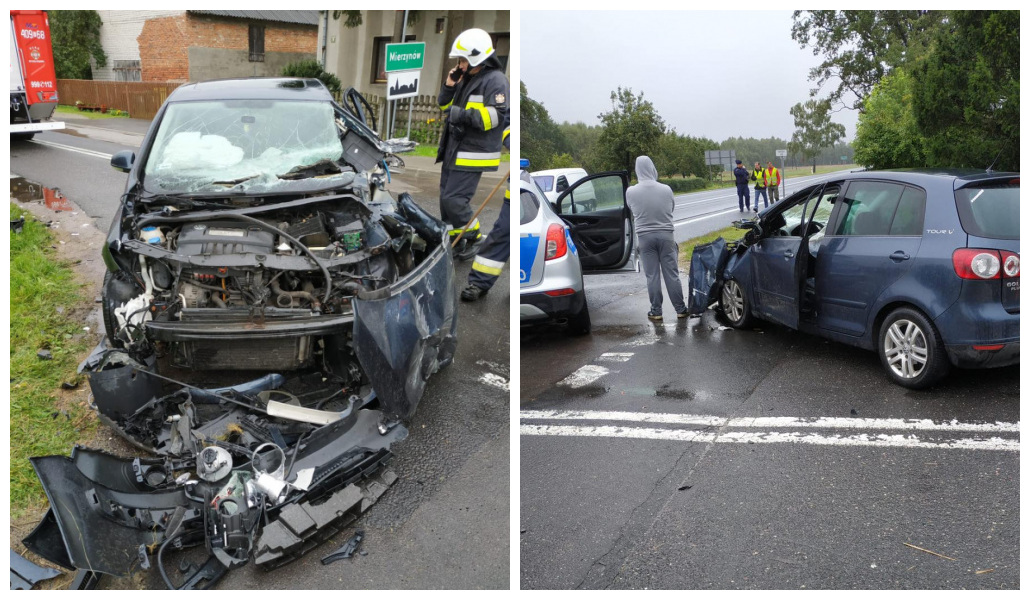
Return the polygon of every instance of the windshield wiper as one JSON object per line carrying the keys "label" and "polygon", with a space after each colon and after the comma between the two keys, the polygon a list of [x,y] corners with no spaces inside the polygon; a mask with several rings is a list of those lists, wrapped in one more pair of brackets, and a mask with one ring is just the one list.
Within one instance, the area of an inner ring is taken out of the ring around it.
{"label": "windshield wiper", "polygon": [[324,176],[334,175],[343,173],[343,170],[339,164],[329,159],[323,159],[310,165],[299,166],[292,168],[288,173],[277,175],[278,179],[293,180]]}
{"label": "windshield wiper", "polygon": [[260,176],[260,174],[254,174],[256,175],[247,176],[239,178],[234,180],[220,181],[213,181],[206,185],[224,185],[230,187],[232,187],[249,180],[256,178]]}

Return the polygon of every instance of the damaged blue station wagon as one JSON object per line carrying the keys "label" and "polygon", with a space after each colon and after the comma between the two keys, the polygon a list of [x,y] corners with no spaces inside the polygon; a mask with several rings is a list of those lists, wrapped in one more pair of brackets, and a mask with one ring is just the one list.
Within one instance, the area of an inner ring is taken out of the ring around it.
{"label": "damaged blue station wagon", "polygon": [[695,249],[691,267],[691,312],[700,313],[715,300],[732,327],[747,328],[755,317],[878,352],[887,375],[898,385],[916,389],[929,387],[946,375],[950,366],[973,368],[1006,366],[1019,363],[1019,174],[976,171],[897,170],[851,173],[802,190],[738,226],[749,230],[741,242],[728,244],[721,240]]}

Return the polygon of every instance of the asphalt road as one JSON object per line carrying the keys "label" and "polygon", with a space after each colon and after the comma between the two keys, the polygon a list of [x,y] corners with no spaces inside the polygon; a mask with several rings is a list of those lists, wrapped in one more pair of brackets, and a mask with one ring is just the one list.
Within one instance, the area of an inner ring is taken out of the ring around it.
{"label": "asphalt road", "polygon": [[[509,588],[510,535],[509,360],[509,280],[507,269],[488,295],[475,304],[462,303],[459,309],[459,343],[454,363],[430,379],[418,411],[409,424],[410,437],[392,448],[395,454],[392,467],[400,477],[398,481],[354,526],[366,530],[362,547],[367,553],[323,567],[318,559],[336,549],[350,533],[345,532],[299,560],[268,574],[249,566],[231,573],[219,585],[219,589]],[[125,184],[125,175],[109,168],[109,155],[124,149],[136,149],[141,140],[139,133],[98,131],[89,124],[68,123],[72,131],[41,133],[32,142],[11,142],[12,195],[19,180],[16,175],[51,188],[59,188],[65,197],[91,216],[105,234]],[[394,174],[393,192],[408,191],[431,212],[438,215],[438,179],[426,173]],[[479,217],[486,228],[493,224],[501,207],[500,192]],[[470,262],[457,265],[456,286],[464,288]],[[479,204],[496,181],[484,181],[475,200]],[[136,583],[107,578],[103,586],[122,587]],[[162,587],[152,572],[142,579],[147,586]]]}
{"label": "asphalt road", "polygon": [[[727,226],[733,221],[745,217],[751,218],[755,212],[743,213],[739,211],[739,204],[735,188],[680,194],[674,197],[676,205],[673,216],[675,223],[675,238],[678,243]],[[799,190],[810,185],[828,180],[847,171],[840,171],[835,173],[794,177],[787,178],[780,192],[782,199]],[[752,186],[749,191],[754,208],[755,193]],[[761,210],[765,207],[762,202]]]}
{"label": "asphalt road", "polygon": [[535,327],[521,332],[520,369],[534,377],[522,379],[520,412],[521,582],[522,589],[680,589],[1019,589],[1019,367],[982,371],[953,371],[937,388],[918,393],[888,383],[876,354],[764,323],[749,331],[727,330],[711,310],[699,319],[648,323],[643,274],[588,276],[585,284],[594,327],[591,336],[569,337],[558,327]]}

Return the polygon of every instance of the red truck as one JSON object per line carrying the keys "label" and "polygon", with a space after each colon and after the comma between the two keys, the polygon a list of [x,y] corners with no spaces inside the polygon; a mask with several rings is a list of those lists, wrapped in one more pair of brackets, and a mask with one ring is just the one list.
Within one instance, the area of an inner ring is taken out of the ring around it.
{"label": "red truck", "polygon": [[10,66],[11,80],[11,126],[10,131],[12,139],[31,139],[36,132],[64,128],[64,123],[49,121],[58,103],[58,98],[49,24],[46,11],[34,10],[11,10]]}

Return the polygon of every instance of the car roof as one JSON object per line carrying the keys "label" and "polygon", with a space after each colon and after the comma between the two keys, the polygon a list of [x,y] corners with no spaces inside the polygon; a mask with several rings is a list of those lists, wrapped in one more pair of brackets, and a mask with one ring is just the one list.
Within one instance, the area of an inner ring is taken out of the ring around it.
{"label": "car roof", "polygon": [[245,99],[282,100],[333,101],[332,96],[322,82],[316,79],[280,78],[244,78],[212,80],[185,84],[175,89],[166,100],[170,103],[205,100],[241,100]]}
{"label": "car roof", "polygon": [[885,179],[918,185],[938,184],[943,181],[957,181],[958,186],[974,181],[1010,178],[1019,178],[1019,172],[988,172],[984,170],[953,168],[955,169],[897,169],[873,171],[864,171],[840,174],[842,178],[855,179]]}
{"label": "car roof", "polygon": [[559,168],[557,169],[551,169],[531,172],[531,176],[563,175],[574,173],[585,173],[584,168]]}

